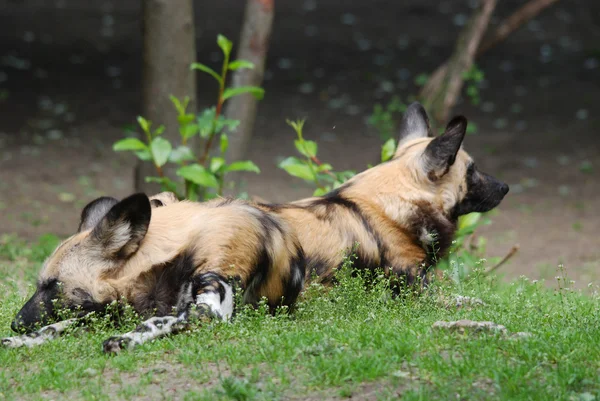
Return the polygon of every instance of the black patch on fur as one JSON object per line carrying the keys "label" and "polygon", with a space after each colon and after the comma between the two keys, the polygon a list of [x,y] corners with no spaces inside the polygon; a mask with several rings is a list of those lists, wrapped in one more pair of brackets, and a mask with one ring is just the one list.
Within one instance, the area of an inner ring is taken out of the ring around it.
{"label": "black patch on fur", "polygon": [[54,304],[51,300],[60,300],[60,287],[58,279],[52,279],[45,282],[39,283],[35,293],[26,303],[17,314],[11,325],[11,329],[16,332],[22,332],[29,333],[36,329],[37,325],[43,326],[48,324],[52,320],[56,318],[55,306],[61,308],[60,302]]}
{"label": "black patch on fur", "polygon": [[324,275],[329,271],[330,271],[332,266],[328,265],[325,260],[313,255],[314,256],[306,256],[306,268],[310,275],[317,275],[320,279],[325,279],[328,277]]}
{"label": "black patch on fur", "polygon": [[194,297],[200,294],[205,293],[218,293],[220,297],[220,302],[224,301],[226,294],[226,290],[222,283],[226,281],[224,277],[212,272],[197,275],[192,278],[192,293]]}
{"label": "black patch on fur", "polygon": [[97,225],[113,206],[117,204],[118,200],[112,197],[99,197],[86,205],[82,211],[80,222],[77,232],[88,230],[93,228]]}
{"label": "black patch on fur", "polygon": [[462,116],[456,116],[448,124],[444,133],[430,142],[426,148],[424,154],[428,158],[428,163],[432,168],[437,170],[444,169],[443,173],[435,175],[436,179],[444,175],[454,163],[458,152],[460,148],[466,132],[467,122],[466,118]]}
{"label": "black patch on fur", "polygon": [[472,163],[468,166],[465,180],[467,184],[467,192],[463,200],[454,207],[451,213],[452,219],[458,219],[459,216],[473,212],[486,212],[498,206],[508,191],[508,186],[504,183],[489,175],[482,172],[478,171],[474,163]]}
{"label": "black patch on fur", "polygon": [[151,314],[156,310],[155,316],[163,316],[170,315],[173,309],[177,304],[178,297],[183,285],[190,282],[195,271],[207,261],[205,260],[195,262],[192,250],[187,250],[170,261],[166,263],[153,266],[148,272],[144,272],[139,279],[140,282],[145,282],[149,284],[149,288],[144,289],[141,293],[137,294],[132,301],[134,307],[138,313],[144,316]]}
{"label": "black patch on fur", "polygon": [[[297,298],[304,286],[304,282],[306,270],[306,258],[303,250],[300,246],[296,246],[296,256],[290,260],[290,274],[288,278],[283,281],[284,293],[282,305],[293,306]],[[299,282],[294,282],[293,277],[300,277]]]}
{"label": "black patch on fur", "polygon": [[[377,261],[367,257],[361,250],[361,243],[356,251],[357,260],[355,261],[354,266],[359,269],[367,269],[374,270],[386,261],[386,248],[381,238],[361,209],[360,206],[353,201],[345,197],[343,191],[353,184],[348,183],[313,201],[311,205],[307,206],[308,210],[312,211],[317,218],[330,220],[335,214],[335,208],[339,207],[347,209],[356,218],[360,221],[364,229],[376,243],[379,251],[380,260]],[[316,211],[317,207],[325,206],[325,215]],[[352,249],[357,241],[353,238],[350,244],[346,244],[348,248]]]}
{"label": "black patch on fur", "polygon": [[127,245],[139,243],[145,236],[150,222],[151,214],[151,207],[149,199],[144,193],[137,193],[126,198],[114,205],[96,226],[92,232],[92,236],[99,242],[102,247],[109,247],[114,240],[115,228],[126,222],[129,224],[129,234],[130,238],[127,244],[113,255],[105,255],[117,259],[122,259],[131,256],[128,252],[130,247]]}
{"label": "black patch on fur", "polygon": [[150,332],[153,330],[145,324],[140,324],[142,325],[138,325],[134,331],[135,332],[142,333],[146,332]]}
{"label": "black patch on fur", "polygon": [[417,206],[417,212],[413,215],[412,220],[409,225],[409,233],[411,234],[412,240],[415,244],[421,244],[420,239],[422,228],[436,237],[431,246],[426,247],[427,257],[425,261],[425,269],[435,265],[437,260],[446,255],[452,243],[457,227],[457,220],[443,215],[438,211],[428,202],[415,202],[414,205]]}

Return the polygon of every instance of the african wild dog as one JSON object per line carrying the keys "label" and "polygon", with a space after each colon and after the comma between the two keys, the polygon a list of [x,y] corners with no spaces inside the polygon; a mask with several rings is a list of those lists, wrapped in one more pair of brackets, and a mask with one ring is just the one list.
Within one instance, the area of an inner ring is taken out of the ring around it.
{"label": "african wild dog", "polygon": [[451,119],[442,135],[433,138],[427,113],[419,103],[413,103],[407,109],[401,122],[397,149],[392,159],[356,175],[340,187],[323,196],[310,198],[284,204],[258,204],[261,208],[272,212],[290,224],[295,230],[307,258],[306,280],[315,274],[324,282],[330,282],[335,268],[343,262],[343,254],[339,251],[352,248],[355,242],[359,243],[355,267],[371,269],[379,267],[403,277],[409,285],[419,279],[425,282],[427,269],[435,264],[435,259],[445,254],[451,245],[457,226],[458,217],[467,213],[489,211],[498,205],[510,189],[506,184],[478,170],[470,156],[461,148],[467,126],[467,120],[461,116]]}
{"label": "african wild dog", "polygon": [[413,103],[407,109],[401,122],[397,148],[393,159],[369,169],[355,176],[342,186],[321,197],[314,197],[284,204],[257,203],[258,207],[283,219],[295,230],[305,254],[307,263],[306,280],[316,275],[325,283],[330,282],[335,268],[343,262],[343,250],[349,250],[358,242],[356,267],[372,269],[381,267],[405,278],[408,284],[425,279],[428,268],[435,264],[435,260],[447,252],[455,233],[459,216],[473,212],[486,212],[499,205],[509,189],[507,185],[478,170],[470,156],[461,149],[467,126],[467,120],[461,116],[451,119],[442,135],[434,137],[426,111],[419,103]]}
{"label": "african wild dog", "polygon": [[[35,326],[55,320],[57,308],[79,308],[82,316],[93,311],[103,311],[108,304],[124,297],[138,313],[150,317],[133,332],[104,341],[104,351],[113,352],[179,330],[192,318],[215,317],[228,320],[233,310],[233,291],[230,278],[238,282],[244,291],[243,301],[254,304],[265,296],[271,307],[293,304],[303,286],[305,265],[302,249],[285,221],[241,200],[221,199],[203,203],[179,201],[167,194],[159,194],[151,200],[144,194],[135,194],[119,202],[115,198],[103,197],[91,202],[83,210],[78,232],[63,242],[45,262],[40,274],[36,292],[18,313],[12,325],[14,331],[32,332]],[[54,336],[77,321],[73,319],[48,326],[32,334],[3,339],[4,346],[34,345]]]}

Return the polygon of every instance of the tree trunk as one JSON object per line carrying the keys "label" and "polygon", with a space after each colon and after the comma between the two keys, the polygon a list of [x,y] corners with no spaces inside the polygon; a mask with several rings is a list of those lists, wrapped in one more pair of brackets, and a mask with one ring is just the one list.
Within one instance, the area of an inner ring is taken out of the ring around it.
{"label": "tree trunk", "polygon": [[477,49],[489,23],[490,18],[496,5],[496,0],[482,0],[479,8],[475,11],[468,24],[460,35],[457,41],[456,48],[449,62],[446,74],[442,77],[438,77],[437,80],[430,79],[422,90],[422,101],[425,106],[438,124],[442,123],[448,119],[449,114],[459,95],[463,85],[463,73],[469,70],[472,66]]}
{"label": "tree trunk", "polygon": [[[233,87],[246,86],[262,86],[274,12],[274,0],[247,0],[242,30],[240,36],[237,59],[244,59],[254,63],[254,69],[241,69],[234,72],[232,81]],[[229,136],[229,147],[226,157],[228,162],[241,159],[245,154],[252,135],[257,110],[258,100],[248,93],[228,100],[224,114],[229,119],[241,120],[237,130]]]}
{"label": "tree trunk", "polygon": [[[517,10],[502,22],[492,34],[482,41],[477,50],[475,56],[479,56],[506,39],[511,33],[515,31],[526,22],[538,15],[541,11],[559,0],[531,0]],[[422,90],[419,96],[422,101],[427,104],[431,102],[431,97],[435,95],[443,84],[448,71],[450,61],[446,61],[435,70],[430,77],[426,85]]]}
{"label": "tree trunk", "polygon": [[[152,127],[156,128],[162,124],[167,128],[162,135],[175,146],[180,143],[177,113],[170,99],[170,94],[182,100],[187,95],[190,99],[189,112],[196,113],[196,84],[195,73],[188,68],[195,61],[196,55],[193,0],[143,0],[143,34],[144,38],[142,82],[142,116],[152,122]],[[159,192],[160,188],[157,184],[145,182],[145,176],[157,176],[156,171],[152,163],[139,161],[135,173],[135,189],[149,194]],[[174,176],[173,171],[165,168],[164,173],[170,177]]]}

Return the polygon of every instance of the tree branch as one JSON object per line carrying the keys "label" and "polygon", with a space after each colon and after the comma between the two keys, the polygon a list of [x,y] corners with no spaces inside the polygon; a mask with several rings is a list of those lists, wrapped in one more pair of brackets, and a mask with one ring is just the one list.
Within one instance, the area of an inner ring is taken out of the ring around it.
{"label": "tree branch", "polygon": [[[539,14],[544,9],[559,0],[531,0],[517,10],[507,18],[501,22],[497,29],[480,44],[476,52],[475,57],[479,56],[503,41],[512,33],[518,29],[524,24]],[[443,83],[448,71],[449,61],[446,61],[435,70],[431,75],[427,83],[419,95],[420,99],[425,103],[439,90]]]}

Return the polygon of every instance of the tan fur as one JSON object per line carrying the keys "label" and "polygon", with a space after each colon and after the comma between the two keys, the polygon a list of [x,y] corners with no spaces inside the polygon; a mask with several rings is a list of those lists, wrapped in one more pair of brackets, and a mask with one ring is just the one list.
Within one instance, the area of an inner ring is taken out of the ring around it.
{"label": "tan fur", "polygon": [[[407,142],[398,152],[393,160],[369,169],[351,178],[343,192],[344,197],[357,205],[384,242],[388,252],[387,261],[390,266],[402,266],[412,270],[413,275],[419,265],[426,257],[426,252],[420,244],[415,244],[407,228],[404,224],[415,216],[416,212],[423,204],[430,205],[432,210],[437,211],[440,219],[445,219],[451,208],[465,196],[466,183],[464,183],[466,166],[471,160],[467,153],[461,150],[452,169],[435,184],[430,183],[422,168],[423,162],[421,158],[424,150],[433,138],[423,138]],[[330,279],[334,267],[339,266],[343,259],[345,250],[351,249],[354,241],[359,243],[359,253],[376,265],[381,265],[378,245],[365,229],[360,220],[344,207],[332,208],[328,215],[329,219],[320,218],[319,214],[326,214],[324,205],[309,209],[305,208],[323,197],[305,199],[293,202],[288,206],[301,206],[297,208],[283,206],[275,211],[293,226],[308,259],[317,258],[325,262],[330,268],[321,274],[322,278]],[[307,270],[307,280],[313,272]]]}
{"label": "tan fur", "polygon": [[[137,251],[126,262],[114,261],[101,257],[101,250],[90,238],[91,230],[79,233],[64,241],[45,263],[40,275],[42,281],[55,278],[62,282],[65,293],[71,294],[75,288],[83,288],[90,292],[96,302],[106,302],[123,297],[133,300],[138,294],[146,292],[153,281],[151,271],[154,267],[168,262],[187,249],[192,249],[197,259],[204,261],[195,274],[211,272],[227,277],[239,277],[243,285],[251,281],[258,257],[258,251],[264,240],[265,230],[260,221],[259,210],[241,201],[234,201],[224,205],[222,199],[204,203],[184,201],[170,203],[168,207],[153,208],[149,228]],[[283,282],[290,279],[290,261],[301,256],[297,253],[300,248],[295,237],[284,221],[278,221],[286,235],[277,231],[269,232],[271,240],[267,250],[274,263],[267,280],[257,289],[257,297],[266,296],[272,304],[276,304],[284,294]]]}

